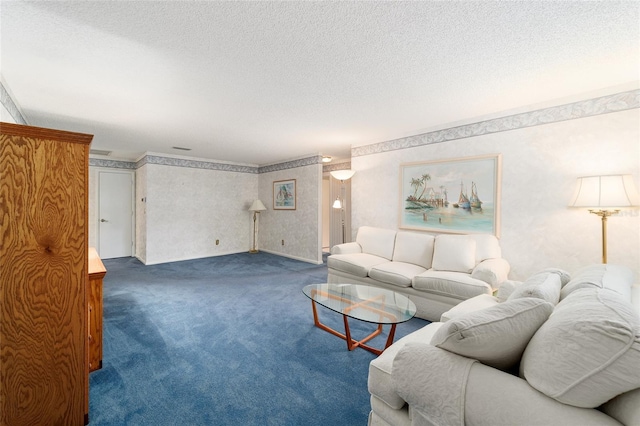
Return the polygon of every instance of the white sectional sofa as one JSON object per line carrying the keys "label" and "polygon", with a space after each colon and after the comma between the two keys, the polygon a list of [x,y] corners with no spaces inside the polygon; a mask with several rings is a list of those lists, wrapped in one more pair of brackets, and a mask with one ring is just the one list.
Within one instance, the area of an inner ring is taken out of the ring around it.
{"label": "white sectional sofa", "polygon": [[368,387],[372,399],[369,426],[408,425],[566,425],[640,425],[640,318],[637,307],[630,302],[633,273],[626,267],[611,265],[591,265],[570,277],[561,270],[544,270],[523,282],[504,286],[505,292],[500,297],[478,296],[460,304],[444,315],[449,321],[432,323],[400,339],[370,363]]}
{"label": "white sectional sofa", "polygon": [[481,234],[459,235],[432,235],[424,233],[408,232],[364,226],[358,229],[356,241],[334,246],[328,259],[328,283],[360,283],[386,288],[405,294],[416,304],[418,317],[433,321],[439,320],[442,313],[463,301],[481,294],[489,295],[506,280],[510,269],[509,263],[502,257],[498,239],[492,235]]}

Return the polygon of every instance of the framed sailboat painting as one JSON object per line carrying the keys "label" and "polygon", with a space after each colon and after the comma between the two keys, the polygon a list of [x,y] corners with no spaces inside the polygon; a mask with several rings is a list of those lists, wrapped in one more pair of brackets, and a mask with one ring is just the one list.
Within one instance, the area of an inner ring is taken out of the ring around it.
{"label": "framed sailboat painting", "polygon": [[432,161],[400,164],[400,196],[399,227],[406,229],[465,234],[470,233],[486,233],[500,237],[500,204],[501,154]]}
{"label": "framed sailboat painting", "polygon": [[296,179],[288,179],[290,180],[274,181],[273,184],[273,210],[296,210]]}

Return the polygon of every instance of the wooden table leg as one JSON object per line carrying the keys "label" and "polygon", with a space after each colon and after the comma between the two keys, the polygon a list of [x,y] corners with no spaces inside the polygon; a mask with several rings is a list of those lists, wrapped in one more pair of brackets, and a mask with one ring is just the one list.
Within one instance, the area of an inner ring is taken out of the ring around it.
{"label": "wooden table leg", "polygon": [[394,336],[395,334],[396,324],[392,324],[384,349],[377,349],[365,344],[367,342],[382,333],[383,329],[383,325],[379,324],[374,332],[365,337],[359,341],[352,338],[347,315],[343,315],[345,334],[339,332],[320,322],[315,301],[311,300],[314,320],[314,325],[321,329],[345,340],[350,351],[358,347],[360,347],[373,353],[379,355],[393,343]]}

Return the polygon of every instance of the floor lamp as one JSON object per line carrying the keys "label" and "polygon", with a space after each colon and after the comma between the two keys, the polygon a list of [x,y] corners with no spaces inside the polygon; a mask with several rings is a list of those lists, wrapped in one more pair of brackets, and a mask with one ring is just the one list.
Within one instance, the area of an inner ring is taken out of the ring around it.
{"label": "floor lamp", "polygon": [[570,207],[579,207],[588,208],[589,212],[601,217],[602,227],[602,263],[607,264],[607,218],[612,215],[619,213],[621,208],[626,208],[638,206],[638,194],[633,179],[631,175],[604,175],[602,176],[593,176],[579,177],[577,180],[577,186]]}
{"label": "floor lamp", "polygon": [[258,253],[258,250],[256,246],[257,236],[258,231],[257,222],[257,218],[259,213],[266,210],[266,208],[260,199],[256,199],[248,210],[253,212],[253,243],[252,248],[248,253]]}
{"label": "floor lamp", "polygon": [[341,191],[340,196],[337,197],[332,206],[335,209],[340,209],[341,211],[342,239],[342,243],[346,242],[345,215],[345,188],[344,181],[350,179],[356,172],[352,170],[337,170],[330,172],[331,176],[341,181]]}

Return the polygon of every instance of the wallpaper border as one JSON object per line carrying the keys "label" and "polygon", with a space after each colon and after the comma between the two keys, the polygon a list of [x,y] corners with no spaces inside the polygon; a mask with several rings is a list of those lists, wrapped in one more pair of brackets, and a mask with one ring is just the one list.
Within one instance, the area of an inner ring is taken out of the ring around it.
{"label": "wallpaper border", "polygon": [[128,161],[120,160],[111,160],[103,159],[89,158],[89,165],[96,167],[112,168],[125,169],[136,169],[136,163]]}
{"label": "wallpaper border", "polygon": [[[146,155],[136,162],[132,162],[121,160],[114,160],[91,158],[89,162],[90,166],[111,168],[130,169],[137,169],[147,164],[153,164],[213,170],[254,174],[258,174],[307,166],[321,163],[322,156],[316,155],[309,157],[266,166],[258,167],[234,164],[221,163],[210,161],[206,161],[165,157],[157,155]],[[344,168],[345,163],[333,165],[336,166],[343,166],[339,168]]]}
{"label": "wallpaper border", "polygon": [[257,172],[261,174],[265,173],[295,168],[317,164],[322,164],[322,155],[316,155],[308,157],[299,159],[271,165],[259,167]]}
{"label": "wallpaper border", "polygon": [[332,164],[328,164],[323,166],[323,172],[329,172],[339,170],[347,170],[351,168],[351,163],[349,160],[348,162],[344,162]]}
{"label": "wallpaper border", "polygon": [[633,90],[586,100],[502,117],[411,136],[403,138],[351,148],[351,156],[356,157],[404,149],[501,132],[570,120],[623,111],[640,107],[640,90]]}
{"label": "wallpaper border", "polygon": [[182,167],[202,169],[223,171],[256,174],[258,173],[258,168],[251,166],[232,164],[214,162],[168,157],[153,155],[146,155],[136,163],[136,169],[146,164],[150,164],[165,165],[177,167]]}

